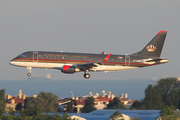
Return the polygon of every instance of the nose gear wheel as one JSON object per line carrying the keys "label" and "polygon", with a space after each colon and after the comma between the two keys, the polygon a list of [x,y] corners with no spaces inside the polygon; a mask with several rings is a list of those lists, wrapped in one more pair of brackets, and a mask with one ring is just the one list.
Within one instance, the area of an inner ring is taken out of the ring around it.
{"label": "nose gear wheel", "polygon": [[30,72],[26,75],[29,77],[31,76],[31,70],[32,68],[31,67],[27,67],[27,70]]}
{"label": "nose gear wheel", "polygon": [[27,76],[30,77],[31,75],[31,73],[28,73]]}
{"label": "nose gear wheel", "polygon": [[84,74],[84,78],[89,79],[90,78],[90,74],[86,73]]}
{"label": "nose gear wheel", "polygon": [[83,71],[85,72],[84,77],[84,78],[89,79],[90,78],[90,74],[88,74],[88,70]]}

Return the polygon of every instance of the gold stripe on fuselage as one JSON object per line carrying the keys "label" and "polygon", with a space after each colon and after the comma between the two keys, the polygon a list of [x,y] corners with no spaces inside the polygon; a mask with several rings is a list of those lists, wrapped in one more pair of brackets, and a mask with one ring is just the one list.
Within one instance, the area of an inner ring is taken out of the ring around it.
{"label": "gold stripe on fuselage", "polygon": [[[95,62],[93,61],[86,61],[82,62],[81,60],[81,62],[73,60],[74,61],[66,60],[40,60],[39,58],[37,62],[37,60],[33,61],[34,60],[30,60],[22,59],[24,60],[20,59],[15,59],[12,61],[25,62],[34,62],[49,63],[57,63],[72,64],[85,64],[89,62]],[[108,62],[104,62],[104,65],[110,65],[114,66],[118,65],[121,66],[125,66],[125,63],[123,62],[112,62],[114,63]],[[146,66],[150,66],[150,64],[138,63],[131,63],[128,65],[127,66],[143,67]]]}

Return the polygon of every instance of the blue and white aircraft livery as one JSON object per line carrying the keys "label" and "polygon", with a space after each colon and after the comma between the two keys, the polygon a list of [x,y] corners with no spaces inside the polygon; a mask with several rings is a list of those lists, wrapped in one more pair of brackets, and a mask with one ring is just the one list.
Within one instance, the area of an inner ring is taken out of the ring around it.
{"label": "blue and white aircraft livery", "polygon": [[111,53],[107,55],[102,53],[102,54],[77,53],[63,52],[57,52],[35,51],[28,51],[21,54],[16,57],[10,61],[10,64],[16,66],[24,67],[28,68],[29,73],[26,75],[31,76],[31,69],[34,68],[46,68],[61,70],[61,72],[69,74],[72,74],[76,72],[80,72],[82,71],[84,72],[84,76],[86,79],[90,78],[89,71],[116,71],[134,69],[142,67],[151,66],[168,62],[169,61],[165,58],[160,58],[161,53],[165,39],[167,32],[168,31],[160,31],[142,50],[136,53],[129,55],[117,55],[111,54]]}

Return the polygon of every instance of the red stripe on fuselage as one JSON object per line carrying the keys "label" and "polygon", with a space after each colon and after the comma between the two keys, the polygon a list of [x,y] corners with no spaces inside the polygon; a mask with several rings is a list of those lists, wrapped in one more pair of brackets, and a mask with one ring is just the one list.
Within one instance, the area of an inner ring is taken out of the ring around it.
{"label": "red stripe on fuselage", "polygon": [[[61,60],[62,62],[63,60],[62,64],[64,62],[70,62],[68,63],[72,62],[81,62],[81,64],[87,63],[90,62],[96,62],[94,61],[90,61],[76,60],[72,60],[58,59],[38,59],[39,62],[51,62],[49,61],[56,62],[57,60],[57,63],[61,63]],[[129,66],[135,65],[140,66],[150,66],[155,65],[157,64],[152,64],[138,63],[129,63],[128,62]],[[125,65],[125,62],[102,62],[105,64],[117,65],[117,64],[121,65]],[[33,58],[16,58],[13,60],[18,61],[18,59],[21,60],[32,60],[33,62]],[[32,61],[27,61],[30,62]],[[73,64],[75,63],[71,63]]]}

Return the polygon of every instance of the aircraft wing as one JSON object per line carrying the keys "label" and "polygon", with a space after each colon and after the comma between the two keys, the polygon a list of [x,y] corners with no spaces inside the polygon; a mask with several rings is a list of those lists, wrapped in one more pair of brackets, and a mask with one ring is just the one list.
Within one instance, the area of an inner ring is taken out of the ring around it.
{"label": "aircraft wing", "polygon": [[100,59],[100,61],[90,62],[83,64],[77,64],[76,67],[82,70],[85,70],[93,67],[97,67],[104,64],[103,63],[103,62],[108,61],[109,57],[110,57],[111,53],[109,54],[108,55],[105,59],[101,61]]}
{"label": "aircraft wing", "polygon": [[[108,54],[108,56],[103,60],[93,62],[89,62],[84,64],[76,64],[72,66],[68,65],[65,65],[62,67],[57,67],[54,69],[62,70],[66,70],[70,68],[70,67],[74,67],[81,70],[82,71],[87,70],[94,67],[99,67],[97,66],[103,65],[103,62],[108,61],[109,58],[111,54],[112,53]],[[64,66],[65,66],[67,67],[65,69]]]}

